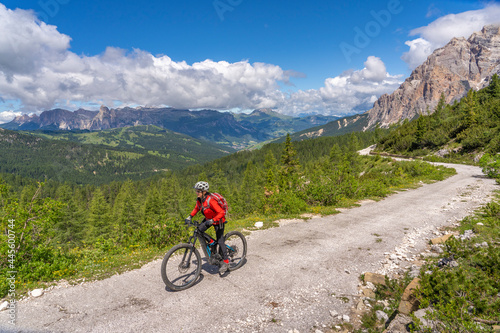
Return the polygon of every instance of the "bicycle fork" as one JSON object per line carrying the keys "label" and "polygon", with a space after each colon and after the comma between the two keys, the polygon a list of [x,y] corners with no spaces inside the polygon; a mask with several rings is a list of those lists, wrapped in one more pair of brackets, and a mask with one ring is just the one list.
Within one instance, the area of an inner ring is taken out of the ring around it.
{"label": "bicycle fork", "polygon": [[[192,236],[191,236],[189,240],[189,243],[192,244],[193,248],[192,246],[191,250],[186,249],[185,254],[184,252],[183,258],[180,265],[183,267],[181,268],[189,268],[191,262],[191,258],[195,249],[196,237]],[[194,237],[194,241],[193,239]]]}

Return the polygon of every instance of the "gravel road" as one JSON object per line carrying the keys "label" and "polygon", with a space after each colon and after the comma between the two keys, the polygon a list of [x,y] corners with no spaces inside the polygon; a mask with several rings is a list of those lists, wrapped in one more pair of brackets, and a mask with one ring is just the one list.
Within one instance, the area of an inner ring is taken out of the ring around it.
{"label": "gravel road", "polygon": [[479,206],[489,201],[493,191],[498,188],[493,180],[485,178],[478,167],[459,165],[449,165],[457,170],[458,174],[444,181],[432,184],[425,184],[417,189],[399,192],[379,202],[365,201],[358,207],[344,210],[339,214],[305,220],[284,221],[279,228],[255,231],[248,238],[248,251],[247,262],[243,267],[223,278],[205,266],[199,283],[186,291],[170,292],[166,290],[160,275],[161,259],[151,262],[139,269],[103,280],[75,286],[55,288],[38,298],[28,298],[18,303],[17,326],[8,325],[8,311],[0,312],[0,332],[7,332],[274,332],[309,332],[324,331],[339,321],[336,315],[348,314],[357,299],[359,275],[364,272],[386,273],[412,263],[408,260],[388,261],[391,254],[403,252],[409,259],[425,250],[430,239],[436,237],[438,229],[452,224],[470,214]]}

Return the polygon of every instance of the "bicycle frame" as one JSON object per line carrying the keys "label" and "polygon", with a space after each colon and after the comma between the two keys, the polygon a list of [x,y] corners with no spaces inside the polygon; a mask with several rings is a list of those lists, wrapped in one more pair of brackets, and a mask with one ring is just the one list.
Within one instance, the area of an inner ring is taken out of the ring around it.
{"label": "bicycle frame", "polygon": [[[210,248],[207,243],[204,236],[206,236],[215,241],[211,236],[198,230],[199,223],[197,221],[193,221],[193,223],[189,224],[195,227],[193,234],[193,235],[189,237],[188,243],[192,245],[195,249],[196,247],[196,240],[198,240],[199,241],[203,252],[206,258],[209,262],[210,263],[211,256],[212,254]],[[192,251],[190,251],[188,259],[189,261],[191,258]]]}

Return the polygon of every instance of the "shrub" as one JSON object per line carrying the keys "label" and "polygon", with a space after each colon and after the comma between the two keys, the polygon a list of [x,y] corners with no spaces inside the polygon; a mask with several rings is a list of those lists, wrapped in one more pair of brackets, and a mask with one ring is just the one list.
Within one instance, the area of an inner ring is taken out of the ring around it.
{"label": "shrub", "polygon": [[500,183],[500,156],[499,154],[493,155],[487,153],[482,156],[482,157],[479,162],[479,163],[482,168],[484,173],[488,175],[489,177],[496,178],[497,182]]}
{"label": "shrub", "polygon": [[290,192],[282,192],[275,194],[268,198],[267,205],[267,212],[271,214],[298,214],[306,210],[307,206],[306,203],[293,192],[289,191]]}
{"label": "shrub", "polygon": [[[420,270],[431,274],[422,274],[418,294],[421,301],[421,308],[432,306],[434,311],[428,315],[429,319],[438,321],[441,326],[439,332],[491,332],[490,327],[480,324],[481,321],[490,321],[494,322],[500,320],[498,310],[500,306],[500,249],[497,244],[500,228],[500,206],[497,200],[490,203],[480,210],[475,216],[465,218],[461,223],[460,230],[473,229],[477,237],[462,241],[451,237],[446,243],[444,257],[453,255],[459,266],[454,268],[446,266],[439,268],[432,261]],[[488,247],[476,246],[487,240]],[[477,224],[481,221],[483,226]]]}

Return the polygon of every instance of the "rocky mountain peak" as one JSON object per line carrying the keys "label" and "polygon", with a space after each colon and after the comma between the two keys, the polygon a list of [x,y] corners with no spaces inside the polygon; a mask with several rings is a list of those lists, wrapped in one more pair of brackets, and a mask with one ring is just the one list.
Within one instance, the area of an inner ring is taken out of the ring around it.
{"label": "rocky mountain peak", "polygon": [[92,120],[88,129],[93,130],[97,130],[108,129],[118,127],[116,124],[116,113],[114,109],[110,109],[102,104],[98,113]]}
{"label": "rocky mountain peak", "polygon": [[104,105],[101,105],[100,107],[99,114],[102,114],[109,113],[109,108]]}
{"label": "rocky mountain peak", "polygon": [[17,116],[15,117],[13,121],[17,122],[21,124],[23,124],[27,122],[29,122],[36,119],[37,120],[39,119],[38,115],[34,114],[30,116],[31,115],[25,114],[21,114],[23,115]]}
{"label": "rocky mountain peak", "polygon": [[473,33],[468,39],[462,38],[454,38],[445,46],[434,51],[423,64],[416,68],[400,87],[390,95],[386,94],[381,96],[374,104],[373,108],[367,112],[369,119],[367,129],[378,123],[383,127],[387,127],[391,124],[407,119],[411,119],[420,114],[432,113],[442,94],[448,104],[461,98],[471,89],[479,90],[488,84],[493,74],[500,73],[500,25],[490,25],[485,27],[479,32]]}
{"label": "rocky mountain peak", "polygon": [[500,24],[495,24],[491,25],[484,26],[480,33],[473,33],[469,39],[480,38],[485,37],[487,41],[488,40],[491,40],[492,37],[499,36],[500,34]]}

